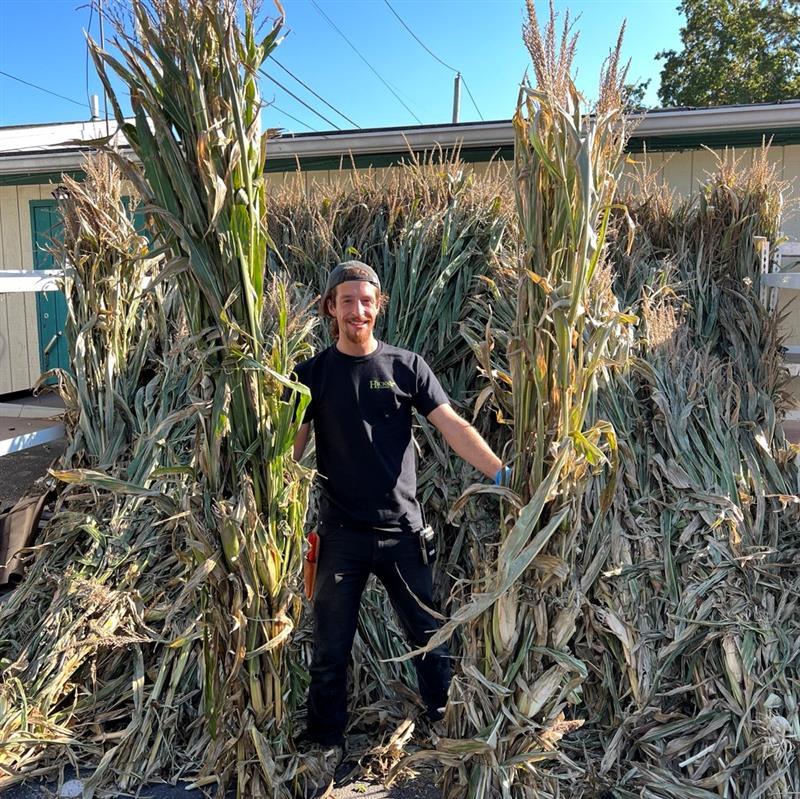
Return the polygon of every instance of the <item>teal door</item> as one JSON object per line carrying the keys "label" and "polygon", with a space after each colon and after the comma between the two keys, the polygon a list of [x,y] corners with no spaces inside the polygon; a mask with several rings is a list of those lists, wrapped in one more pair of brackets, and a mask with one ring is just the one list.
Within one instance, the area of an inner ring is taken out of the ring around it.
{"label": "teal door", "polygon": [[[37,293],[37,310],[40,364],[42,372],[57,368],[69,370],[70,365],[66,339],[64,333],[67,309],[63,293],[59,291]],[[55,199],[30,202],[34,260],[34,269],[39,270],[60,268],[49,251],[52,241],[60,241],[63,235],[63,226]],[[53,378],[47,382],[56,382]]]}

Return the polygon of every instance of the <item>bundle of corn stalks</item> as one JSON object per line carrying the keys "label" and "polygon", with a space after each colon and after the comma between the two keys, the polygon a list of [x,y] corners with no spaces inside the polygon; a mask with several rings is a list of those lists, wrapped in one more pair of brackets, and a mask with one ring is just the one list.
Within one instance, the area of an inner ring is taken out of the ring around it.
{"label": "bundle of corn stalks", "polygon": [[[548,315],[536,309],[552,353],[562,341],[586,347],[616,304],[625,309],[608,335],[596,375],[598,390],[590,397],[574,361],[563,371],[541,369],[548,389],[525,407],[523,385],[514,385],[514,398],[495,388],[494,397],[514,428],[516,446],[535,454],[543,435],[550,445],[542,458],[544,479],[550,476],[548,458],[558,454],[551,415],[565,397],[583,397],[588,423],[606,420],[614,431],[613,470],[590,476],[561,548],[539,549],[543,534],[526,545],[536,555],[509,585],[508,538],[474,535],[472,563],[476,581],[464,589],[447,631],[462,623],[467,634],[448,716],[448,739],[404,762],[433,757],[444,763],[445,796],[593,796],[640,797],[789,796],[800,790],[797,640],[797,597],[800,581],[797,447],[787,444],[782,428],[786,374],[781,366],[778,318],[761,300],[761,247],[777,247],[782,190],[764,150],[748,168],[727,155],[699,194],[679,204],[649,176],[611,226],[615,233],[590,285],[583,335],[560,337],[547,328]],[[474,302],[466,333],[480,354],[485,374],[514,375],[520,364],[546,350],[537,339],[520,346],[520,309],[536,307],[506,274],[499,274],[491,308]],[[547,240],[535,230],[558,231],[558,221],[576,218],[554,202],[545,180],[530,195],[526,242]],[[546,165],[578,168],[529,130],[517,147],[518,185],[530,187],[529,141]],[[548,280],[547,291],[568,312],[574,284]],[[566,74],[567,68],[548,58],[529,27],[528,34],[548,75]],[[565,261],[577,248],[538,248],[540,265],[550,253]],[[563,478],[548,495],[555,509],[571,484]],[[537,126],[549,119],[545,92],[534,111]],[[489,324],[490,340],[482,344],[476,333]],[[535,262],[526,280],[542,284]],[[557,380],[564,373],[571,377],[566,393]],[[536,392],[537,373],[531,368],[528,386]],[[556,142],[578,140],[565,133]],[[545,418],[538,428],[526,420]]]}
{"label": "bundle of corn stalks", "polygon": [[559,49],[555,51],[556,21],[552,11],[547,30],[540,32],[532,2],[524,37],[532,58],[538,87],[523,87],[514,121],[516,198],[523,246],[515,276],[513,317],[504,337],[507,342],[507,369],[493,362],[494,342],[491,332],[476,348],[484,373],[490,377],[494,400],[513,430],[511,487],[491,490],[501,496],[500,534],[474,539],[470,551],[472,581],[460,587],[461,605],[428,645],[433,646],[464,624],[466,628],[460,669],[454,681],[447,718],[447,737],[439,740],[434,754],[446,767],[443,782],[447,797],[556,796],[559,783],[538,765],[559,758],[557,743],[587,720],[579,701],[588,666],[574,656],[574,640],[584,601],[576,570],[582,537],[595,534],[613,496],[613,469],[593,519],[586,523],[580,515],[580,501],[591,474],[616,460],[615,437],[609,423],[591,418],[596,384],[612,354],[609,343],[621,337],[631,318],[619,313],[603,263],[604,245],[625,138],[618,43],[603,72],[596,114],[588,117],[568,74],[575,43],[566,19]]}
{"label": "bundle of corn stalks", "polygon": [[[267,235],[263,222],[265,137],[260,132],[256,71],[276,43],[282,19],[258,40],[254,4],[245,4],[241,27],[235,2],[133,2],[134,35],[119,24],[116,45],[122,61],[94,47],[92,53],[119,120],[145,174],[112,151],[112,157],[137,191],[162,234],[167,258],[156,278],[176,291],[172,319],[156,300],[156,333],[169,329],[171,340],[150,380],[143,385],[122,375],[126,393],[113,393],[119,347],[128,345],[129,369],[138,368],[136,341],[148,353],[150,328],[136,324],[142,269],[125,267],[96,223],[119,200],[118,187],[76,206],[70,254],[90,253],[75,263],[68,288],[74,312],[95,312],[107,337],[88,338],[83,328],[72,330],[78,359],[97,359],[92,369],[75,368],[82,437],[105,426],[91,470],[64,470],[56,476],[81,488],[84,504],[58,516],[49,533],[65,546],[48,549],[26,585],[29,592],[49,590],[52,601],[37,618],[39,634],[30,642],[15,634],[6,641],[2,717],[5,741],[10,732],[18,735],[18,751],[3,763],[13,781],[49,742],[88,748],[89,759],[100,762],[89,785],[129,787],[165,773],[173,779],[192,767],[196,784],[214,786],[221,795],[233,780],[239,796],[291,797],[311,766],[292,752],[292,711],[302,698],[304,674],[286,654],[302,606],[297,589],[309,479],[291,458],[291,447],[307,394],[285,378],[305,351],[306,325],[295,326],[284,284],[264,285]],[[129,88],[136,124],[126,124],[106,69],[113,69]],[[98,294],[120,290],[120,316],[111,323],[102,315],[108,303],[103,295],[84,305],[83,296],[96,282]],[[90,392],[98,387],[104,392],[100,425]],[[23,612],[14,622],[18,629],[34,620]],[[120,435],[130,435],[129,452],[116,443]],[[62,579],[51,576],[71,562]]]}
{"label": "bundle of corn stalks", "polygon": [[[276,45],[283,16],[259,39],[256,3],[219,2],[159,0],[151,5],[137,0],[131,6],[136,35],[118,25],[116,43],[122,62],[94,47],[93,56],[120,125],[143,167],[143,174],[127,163],[123,164],[163,231],[173,255],[163,274],[175,277],[190,335],[201,343],[203,413],[198,418],[194,495],[185,502],[197,571],[199,628],[173,645],[202,648],[203,721],[209,740],[199,779],[217,782],[221,792],[234,774],[240,796],[288,796],[298,764],[283,757],[290,751],[291,709],[302,695],[285,652],[302,607],[295,586],[301,558],[308,480],[291,460],[291,447],[297,428],[295,411],[308,401],[305,389],[297,404],[286,392],[298,389],[287,379],[303,341],[290,333],[285,296],[276,307],[267,308],[264,276],[268,239],[264,224],[264,167],[267,135],[260,132],[261,103],[257,83],[258,68]],[[114,71],[129,90],[136,124],[126,124],[107,71]]]}
{"label": "bundle of corn stalks", "polygon": [[786,443],[781,424],[785,403],[776,316],[761,302],[761,240],[777,245],[782,188],[764,151],[745,169],[729,154],[696,197],[678,204],[651,183],[627,201],[637,229],[632,251],[614,251],[618,292],[630,298],[642,319],[629,368],[605,386],[598,403],[619,437],[620,477],[612,508],[595,538],[584,541],[582,585],[587,597],[587,625],[576,652],[592,667],[583,694],[594,723],[579,745],[594,754],[580,783],[583,793],[609,788],[614,796],[691,797],[743,796],[786,797],[800,791],[797,642],[800,638],[796,604],[800,582],[797,448]]}
{"label": "bundle of corn stalks", "polygon": [[[167,520],[180,504],[167,496],[181,486],[180,468],[173,477],[168,467],[187,463],[194,439],[185,396],[199,387],[198,369],[192,367],[191,347],[175,348],[169,342],[168,298],[159,287],[142,290],[156,267],[123,202],[123,185],[118,170],[106,159],[87,162],[85,183],[67,182],[70,199],[61,205],[65,238],[54,254],[65,265],[66,331],[74,374],[61,376],[69,444],[59,477],[70,486],[63,492],[25,582],[4,606],[0,615],[2,679],[0,686],[0,786],[46,771],[66,755],[74,762],[101,763],[88,789],[109,781],[109,767],[124,775],[119,784],[124,787],[134,773],[147,773],[173,756],[170,744],[184,733],[159,731],[155,725],[163,698],[176,696],[169,678],[178,662],[177,680],[187,660],[165,647],[169,626],[158,630],[179,595],[188,557],[172,551],[172,537],[178,528]],[[168,711],[183,731],[192,719],[191,705]],[[168,654],[159,666],[150,659],[154,649]],[[152,760],[143,769],[140,760],[143,750]]]}
{"label": "bundle of corn stalks", "polygon": [[95,156],[85,159],[85,182],[64,176],[64,187],[70,199],[60,205],[64,233],[62,241],[53,243],[54,260],[64,266],[68,318],[65,330],[74,374],[59,372],[70,428],[70,444],[64,460],[68,465],[107,469],[128,457],[127,448],[131,443],[131,421],[125,410],[135,408],[137,390],[148,380],[145,364],[151,369],[156,355],[167,348],[168,331],[164,315],[156,308],[165,302],[162,290],[144,290],[155,274],[157,264],[149,255],[149,243],[137,229],[133,212],[139,201],[123,183],[119,169],[108,157]]}

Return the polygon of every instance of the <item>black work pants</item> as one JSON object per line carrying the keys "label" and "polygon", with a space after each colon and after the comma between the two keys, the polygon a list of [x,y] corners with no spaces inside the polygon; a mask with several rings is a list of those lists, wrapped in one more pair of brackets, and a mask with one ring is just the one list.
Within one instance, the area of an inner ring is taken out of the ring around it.
{"label": "black work pants", "polygon": [[[323,526],[320,530],[320,550],[313,607],[314,619],[314,643],[308,704],[308,734],[311,739],[326,745],[341,744],[347,720],[347,675],[362,593],[370,574],[374,573],[384,586],[411,645],[416,648],[425,645],[441,623],[421,606],[433,607],[431,566],[423,564],[417,533],[386,533],[370,530],[357,530],[336,526]],[[450,658],[446,645],[441,645],[414,660],[421,696],[431,714],[445,705],[451,676]]]}

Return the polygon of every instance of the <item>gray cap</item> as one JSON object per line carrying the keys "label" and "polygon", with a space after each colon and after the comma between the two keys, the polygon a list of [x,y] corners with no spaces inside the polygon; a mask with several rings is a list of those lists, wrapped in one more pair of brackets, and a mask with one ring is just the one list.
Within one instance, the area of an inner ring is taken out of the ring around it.
{"label": "gray cap", "polygon": [[340,284],[347,281],[365,281],[377,287],[380,292],[381,285],[378,276],[374,269],[362,262],[357,260],[351,260],[338,264],[330,273],[326,284],[325,295]]}

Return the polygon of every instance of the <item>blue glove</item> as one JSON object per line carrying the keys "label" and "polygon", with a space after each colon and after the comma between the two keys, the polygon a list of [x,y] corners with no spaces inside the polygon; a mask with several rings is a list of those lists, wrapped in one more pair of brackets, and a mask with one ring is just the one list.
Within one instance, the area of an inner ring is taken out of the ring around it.
{"label": "blue glove", "polygon": [[500,468],[497,472],[494,479],[494,484],[497,486],[509,486],[511,481],[512,473],[511,467],[506,466]]}

